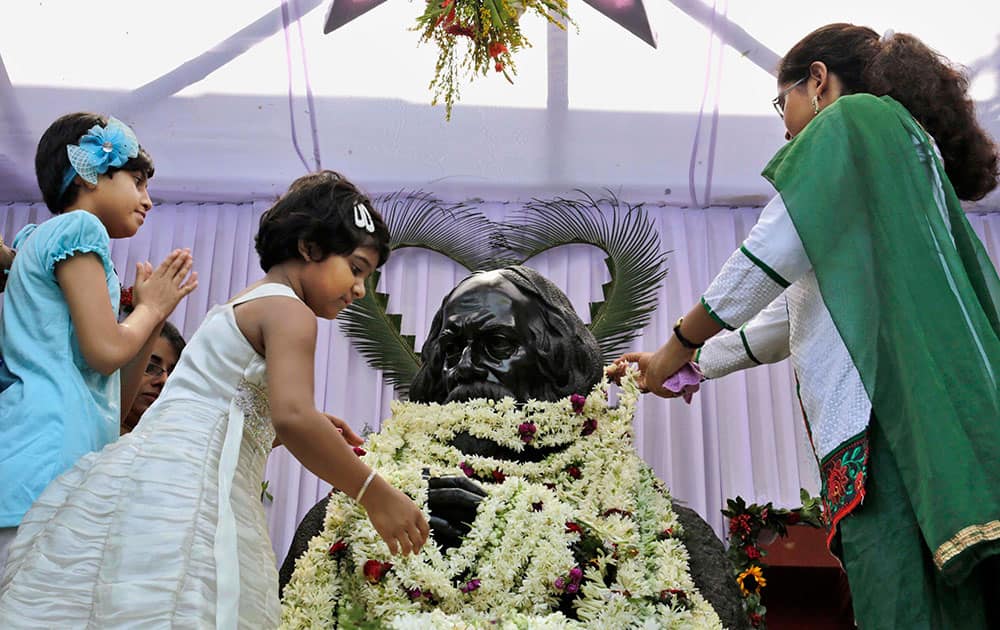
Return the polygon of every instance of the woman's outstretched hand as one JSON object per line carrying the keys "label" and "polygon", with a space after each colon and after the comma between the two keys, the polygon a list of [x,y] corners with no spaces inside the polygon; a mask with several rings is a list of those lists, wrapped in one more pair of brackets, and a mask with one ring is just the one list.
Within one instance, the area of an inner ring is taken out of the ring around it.
{"label": "woman's outstretched hand", "polygon": [[[668,377],[673,375],[690,362],[693,356],[693,351],[683,346],[672,338],[654,353],[646,352],[635,352],[627,353],[615,361],[613,365],[622,365],[635,364],[639,372],[637,383],[641,391],[650,393],[665,398],[675,398],[681,393],[668,390],[663,386]],[[609,376],[615,377],[609,370]]]}

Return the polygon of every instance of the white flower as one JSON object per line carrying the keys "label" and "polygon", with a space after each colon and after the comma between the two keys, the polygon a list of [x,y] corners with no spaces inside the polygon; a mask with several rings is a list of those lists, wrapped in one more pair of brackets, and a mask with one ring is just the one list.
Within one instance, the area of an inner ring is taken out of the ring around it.
{"label": "white flower", "polygon": [[[309,551],[300,559],[284,599],[283,628],[333,627],[337,601],[350,601],[392,628],[463,628],[722,627],[713,610],[695,590],[688,571],[686,551],[676,538],[659,539],[664,528],[680,532],[669,498],[631,446],[633,411],[639,393],[631,376],[623,380],[616,408],[607,406],[607,382],[603,382],[586,397],[582,414],[574,413],[568,399],[553,403],[530,401],[521,407],[510,398],[438,405],[392,402],[393,417],[368,441],[366,458],[388,481],[411,496],[427,512],[426,468],[432,476],[459,476],[468,467],[488,491],[462,544],[444,554],[431,541],[417,557],[393,558],[362,511],[349,497],[336,493],[329,502],[324,531],[310,542]],[[524,448],[517,426],[528,420],[536,426],[534,445],[564,447],[539,462],[516,462],[463,454],[449,442],[461,430],[519,451]],[[577,523],[599,544],[584,571],[580,594],[574,602],[579,620],[569,619],[558,611],[563,593],[555,584],[577,566],[574,550],[582,535],[567,531],[567,522]],[[674,611],[656,599],[663,588],[680,588],[689,594],[692,610]],[[392,568],[377,585],[367,582],[362,569],[368,560],[394,563]],[[340,538],[348,545],[339,563],[327,551]],[[597,429],[582,437],[583,424],[588,418],[597,422]],[[464,593],[459,587],[475,578],[479,587]],[[504,483],[493,483],[492,472],[500,469],[506,477]],[[580,471],[578,480],[566,473],[571,465]],[[616,574],[612,585],[605,585],[605,576]]]}

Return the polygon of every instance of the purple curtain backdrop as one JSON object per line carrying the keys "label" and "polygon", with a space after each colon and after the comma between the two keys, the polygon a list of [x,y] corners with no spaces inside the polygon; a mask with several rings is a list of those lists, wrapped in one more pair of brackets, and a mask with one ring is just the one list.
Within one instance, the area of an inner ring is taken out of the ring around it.
{"label": "purple curtain backdrop", "polygon": [[[800,486],[816,493],[818,479],[798,407],[789,366],[785,363],[755,369],[706,384],[691,405],[648,397],[641,402],[635,423],[638,451],[668,485],[676,497],[700,513],[720,535],[725,527],[720,511],[726,498],[740,495],[749,501],[771,501],[780,506],[797,506]],[[174,247],[191,247],[201,280],[199,289],[180,305],[170,319],[189,338],[211,306],[224,301],[262,275],[252,243],[258,219],[268,204],[258,202],[238,204],[183,203],[158,205],[136,238],[113,242],[113,259],[125,285],[131,285],[136,262],[147,260],[157,263]],[[669,335],[674,320],[695,302],[721,265],[746,235],[759,214],[760,208],[691,209],[647,206],[657,227],[670,271],[658,294],[659,308],[633,347],[652,350]],[[316,357],[316,405],[347,420],[358,430],[377,429],[388,415],[392,391],[339,331],[335,322],[321,322]],[[418,348],[443,297],[467,271],[436,253],[405,249],[394,255],[383,272],[380,289],[390,294],[389,311],[403,314],[403,332],[416,335]],[[281,446],[270,457],[265,475],[274,498],[267,506],[273,546],[278,562],[282,561],[297,523],[309,508],[329,491],[329,486],[306,470]],[[601,298],[601,285],[609,279],[601,251],[577,245],[554,250],[527,262],[563,288],[586,321],[587,303]],[[45,221],[50,215],[42,204],[0,204],[0,232],[9,239],[26,223]],[[1000,213],[969,215],[995,264],[1000,260]],[[502,219],[518,208],[512,204],[486,203],[480,209],[492,219]]]}

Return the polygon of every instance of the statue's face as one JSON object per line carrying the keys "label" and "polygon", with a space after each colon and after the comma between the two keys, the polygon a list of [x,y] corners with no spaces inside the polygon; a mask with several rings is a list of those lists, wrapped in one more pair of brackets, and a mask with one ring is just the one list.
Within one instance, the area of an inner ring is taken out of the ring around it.
{"label": "statue's face", "polygon": [[472,276],[457,288],[442,309],[442,330],[439,340],[444,358],[443,379],[448,395],[447,402],[484,398],[499,399],[508,395],[520,401],[529,399],[540,378],[538,358],[530,343],[529,325],[540,317],[539,309],[497,271]]}

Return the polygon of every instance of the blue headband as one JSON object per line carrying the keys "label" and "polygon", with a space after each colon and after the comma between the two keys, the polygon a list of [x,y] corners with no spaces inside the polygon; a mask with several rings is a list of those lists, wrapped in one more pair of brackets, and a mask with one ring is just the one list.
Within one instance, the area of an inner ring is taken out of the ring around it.
{"label": "blue headband", "polygon": [[111,116],[106,126],[95,125],[80,139],[78,145],[66,145],[70,165],[64,177],[60,190],[60,196],[64,193],[77,175],[91,184],[97,184],[99,175],[106,173],[110,167],[119,168],[138,155],[139,143],[133,131],[127,125]]}

